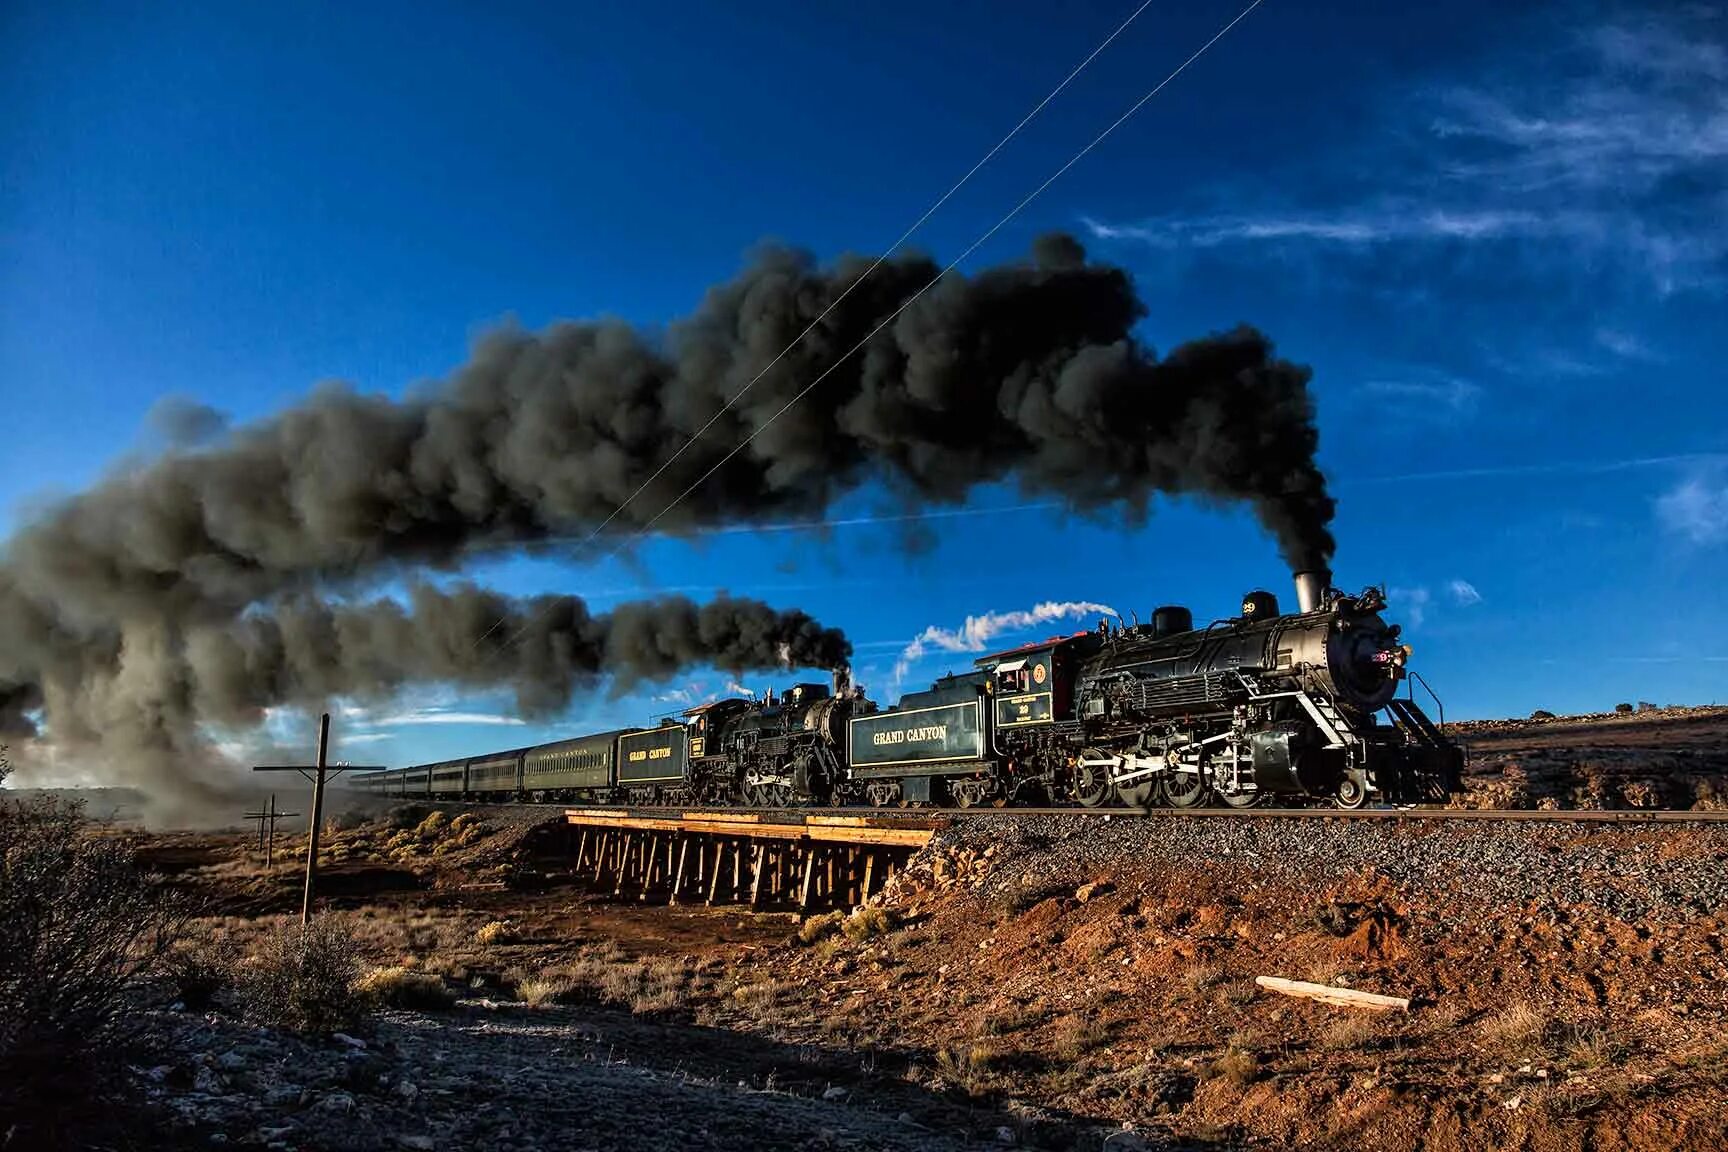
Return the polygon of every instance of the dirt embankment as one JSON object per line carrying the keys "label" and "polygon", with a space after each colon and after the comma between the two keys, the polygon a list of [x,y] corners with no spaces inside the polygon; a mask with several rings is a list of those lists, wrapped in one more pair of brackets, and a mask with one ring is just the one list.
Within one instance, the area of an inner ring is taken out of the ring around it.
{"label": "dirt embankment", "polygon": [[[183,1135],[286,1148],[501,1147],[829,1148],[1024,1144],[1051,1148],[1654,1149],[1728,1146],[1728,918],[1728,827],[1122,819],[1000,816],[944,832],[874,906],[848,920],[798,926],[785,916],[620,904],[572,888],[462,887],[440,864],[443,886],[341,895],[334,911],[375,962],[432,985],[435,1002],[385,1013],[359,1048],[254,1033],[218,1014],[181,1017],[173,1049],[139,1073]],[[1273,996],[1254,987],[1254,975],[1279,975],[1416,998],[1410,1014],[1371,1015]],[[464,833],[449,822],[400,861],[334,867],[404,870],[467,851],[485,868],[487,842],[531,848],[527,827],[500,827],[460,849],[435,847]],[[280,887],[265,908],[238,902],[205,928],[243,948],[295,903]],[[388,845],[405,829],[376,826],[345,841]]]}
{"label": "dirt embankment", "polygon": [[1465,806],[1477,808],[1666,808],[1714,810],[1728,809],[1728,707],[1650,708],[1640,712],[1465,722],[1448,725],[1448,730],[1468,746]]}
{"label": "dirt embankment", "polygon": [[[1728,1146],[1727,957],[1724,952],[1728,829],[1446,825],[1425,828],[1349,822],[1095,821],[1064,819],[972,822],[946,835],[890,895],[909,927],[865,949],[788,958],[789,977],[811,1013],[844,1013],[875,1033],[878,1003],[894,1004],[887,1027],[926,1045],[938,1076],[987,1097],[1019,1099],[1056,1114],[1131,1125],[1153,1143],[1381,1149],[1659,1149]],[[1254,988],[1253,976],[1277,975],[1417,998],[1414,1012],[1374,1016],[1275,996]]]}

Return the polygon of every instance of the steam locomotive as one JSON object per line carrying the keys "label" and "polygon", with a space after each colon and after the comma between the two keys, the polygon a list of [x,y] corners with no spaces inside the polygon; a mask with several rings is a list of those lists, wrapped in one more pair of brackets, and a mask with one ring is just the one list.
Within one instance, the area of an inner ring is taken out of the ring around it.
{"label": "steam locomotive", "polygon": [[1413,698],[1421,677],[1406,667],[1410,650],[1381,616],[1385,593],[1373,587],[1353,596],[1330,587],[1330,572],[1297,573],[1298,612],[1282,615],[1273,593],[1254,590],[1243,599],[1240,614],[1197,629],[1187,608],[1160,607],[1146,624],[1111,624],[981,657],[970,672],[949,675],[881,710],[839,670],[832,685],[805,683],[752,700],[730,699],[694,708],[651,729],[625,729],[483,756],[368,774],[352,785],[382,795],[643,805],[956,805],[1048,803],[1130,807],[1330,803],[1345,808],[1442,802],[1462,788],[1463,749],[1444,734]]}

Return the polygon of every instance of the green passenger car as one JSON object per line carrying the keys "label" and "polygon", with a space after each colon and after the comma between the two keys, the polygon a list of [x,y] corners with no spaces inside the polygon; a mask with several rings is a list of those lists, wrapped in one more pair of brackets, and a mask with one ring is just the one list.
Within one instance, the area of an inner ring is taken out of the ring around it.
{"label": "green passenger car", "polygon": [[520,788],[520,767],[525,748],[476,758],[469,761],[468,776],[468,789],[470,793],[484,795],[514,795]]}
{"label": "green passenger car", "polygon": [[633,729],[626,729],[538,746],[528,750],[524,757],[522,790],[527,793],[576,793],[593,794],[609,792],[615,784],[615,754],[618,737]]}
{"label": "green passenger car", "polygon": [[436,796],[462,795],[466,789],[465,760],[454,760],[431,764],[426,768],[430,776],[430,793]]}

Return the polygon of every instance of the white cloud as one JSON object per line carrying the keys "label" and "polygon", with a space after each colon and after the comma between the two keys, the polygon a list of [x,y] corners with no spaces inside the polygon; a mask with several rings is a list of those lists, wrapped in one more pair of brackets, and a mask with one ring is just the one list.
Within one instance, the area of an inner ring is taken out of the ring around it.
{"label": "white cloud", "polygon": [[677,704],[688,707],[704,700],[713,698],[705,682],[699,681],[692,681],[680,687],[669,688],[651,696],[652,702]]}
{"label": "white cloud", "polygon": [[380,728],[431,725],[523,726],[526,722],[520,718],[504,714],[449,710],[441,708],[425,708],[411,710],[371,720],[372,726]]}
{"label": "white cloud", "polygon": [[946,652],[983,652],[997,636],[1064,619],[1100,615],[1119,616],[1113,608],[1099,603],[1044,601],[1026,610],[986,613],[966,617],[958,628],[945,628],[934,625],[927,627],[904,648],[895,667],[894,676],[896,683],[903,677],[911,665],[932,650]]}
{"label": "white cloud", "polygon": [[1425,585],[1411,588],[1392,587],[1387,590],[1388,612],[1402,620],[1411,628],[1422,627],[1433,598],[1431,591]]}
{"label": "white cloud", "polygon": [[1377,204],[1326,210],[1242,214],[1238,213],[1157,218],[1129,225],[1111,224],[1083,217],[1082,221],[1092,235],[1102,239],[1134,240],[1160,247],[1214,248],[1226,245],[1257,242],[1300,241],[1362,247],[1405,241],[1445,239],[1485,239],[1521,235],[1537,235],[1554,230],[1554,223],[1532,213],[1422,210],[1408,200],[1389,200]]}
{"label": "white cloud", "polygon": [[1636,334],[1612,328],[1604,327],[1598,329],[1595,335],[1596,344],[1621,360],[1655,363],[1662,361],[1662,355]]}
{"label": "white cloud", "polygon": [[1469,381],[1442,373],[1424,373],[1413,379],[1378,379],[1365,382],[1358,390],[1366,397],[1398,405],[1401,410],[1423,418],[1443,421],[1460,420],[1475,413],[1483,390],[1480,386]]}
{"label": "white cloud", "polygon": [[1532,267],[1624,269],[1663,291],[1722,286],[1728,239],[1719,222],[1728,212],[1728,184],[1720,177],[1728,158],[1728,54],[1713,23],[1676,13],[1631,24],[1612,23],[1553,42],[1518,47],[1484,62],[1473,82],[1431,85],[1389,99],[1390,121],[1373,145],[1372,162],[1349,156],[1322,158],[1330,169],[1356,167],[1375,175],[1354,193],[1301,203],[1217,188],[1210,195],[1229,210],[1176,212],[1129,223],[1082,219],[1093,236],[1172,249],[1244,248],[1247,258],[1260,258],[1269,244],[1369,251],[1382,246],[1515,244]]}
{"label": "white cloud", "polygon": [[1448,585],[1448,590],[1455,603],[1461,607],[1467,607],[1479,604],[1483,601],[1483,597],[1472,583],[1460,578],[1453,578]]}
{"label": "white cloud", "polygon": [[1728,541],[1728,485],[1719,474],[1698,473],[1683,481],[1676,487],[1657,499],[1656,509],[1659,520],[1668,530],[1684,536],[1696,544],[1705,545]]}

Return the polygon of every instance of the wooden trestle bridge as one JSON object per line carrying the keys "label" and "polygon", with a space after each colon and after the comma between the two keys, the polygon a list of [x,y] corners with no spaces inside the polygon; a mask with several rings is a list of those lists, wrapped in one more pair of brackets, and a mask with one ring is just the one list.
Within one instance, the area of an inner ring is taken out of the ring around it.
{"label": "wooden trestle bridge", "polygon": [[568,850],[575,875],[603,890],[609,885],[615,897],[671,904],[730,904],[806,912],[857,906],[881,889],[948,820],[940,817],[886,819],[872,816],[771,813],[688,812],[653,816],[620,813],[617,809],[573,809],[566,812]]}

